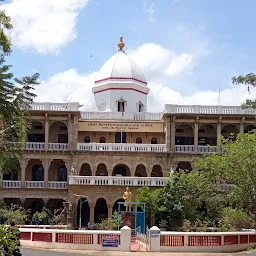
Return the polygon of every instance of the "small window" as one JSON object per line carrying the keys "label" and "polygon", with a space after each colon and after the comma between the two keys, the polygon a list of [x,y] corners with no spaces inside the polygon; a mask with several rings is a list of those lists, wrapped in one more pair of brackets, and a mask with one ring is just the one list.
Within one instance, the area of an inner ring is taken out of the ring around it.
{"label": "small window", "polygon": [[118,112],[125,112],[125,102],[123,101],[119,101],[118,104]]}
{"label": "small window", "polygon": [[138,112],[143,112],[144,110],[144,106],[140,101],[138,104]]}
{"label": "small window", "polygon": [[103,137],[100,137],[100,143],[106,143],[106,141],[105,137],[101,136]]}
{"label": "small window", "polygon": [[84,143],[90,143],[90,137],[88,136],[87,135],[84,139]]}
{"label": "small window", "polygon": [[141,137],[137,137],[136,140],[136,144],[142,144],[142,138]]}
{"label": "small window", "polygon": [[157,138],[153,137],[151,140],[151,144],[157,144]]}

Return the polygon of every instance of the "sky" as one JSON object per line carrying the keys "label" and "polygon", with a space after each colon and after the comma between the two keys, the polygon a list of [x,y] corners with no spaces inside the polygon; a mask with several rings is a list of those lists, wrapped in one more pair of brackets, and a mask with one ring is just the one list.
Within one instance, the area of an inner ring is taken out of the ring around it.
{"label": "sky", "polygon": [[126,1],[114,0],[6,0],[4,4],[0,5],[12,19],[13,29],[9,34],[13,44],[13,51],[7,62],[13,65],[12,71],[19,77],[39,72],[41,84],[35,90],[37,97],[34,101],[47,102],[66,102],[75,101],[83,105],[82,109],[90,111],[95,109],[94,98],[91,91],[97,74],[102,66],[112,55],[116,53],[119,36],[123,35],[127,53],[136,61],[145,73],[150,91],[148,98],[148,111],[155,112],[164,111],[164,104],[207,105],[239,105],[248,98],[256,98],[256,89],[251,89],[249,93],[245,85],[232,85],[231,77],[256,71],[256,43],[254,13],[256,6],[256,1],[252,0],[237,1],[229,0],[133,0]]}

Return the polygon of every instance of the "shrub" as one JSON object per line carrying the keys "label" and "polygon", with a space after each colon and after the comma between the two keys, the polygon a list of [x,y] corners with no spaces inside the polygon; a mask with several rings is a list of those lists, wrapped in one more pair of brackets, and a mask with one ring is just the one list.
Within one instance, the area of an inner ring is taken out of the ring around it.
{"label": "shrub", "polygon": [[253,221],[251,217],[246,213],[243,211],[238,209],[234,209],[230,207],[226,207],[228,208],[224,208],[221,216],[220,223],[220,230],[223,231],[238,231],[242,229],[248,229],[253,228]]}
{"label": "shrub", "polygon": [[[8,230],[5,225],[1,225],[0,228],[0,255],[14,255],[15,249],[20,246],[20,243],[17,234],[16,234],[13,232],[8,232]],[[18,230],[17,232],[19,232]]]}

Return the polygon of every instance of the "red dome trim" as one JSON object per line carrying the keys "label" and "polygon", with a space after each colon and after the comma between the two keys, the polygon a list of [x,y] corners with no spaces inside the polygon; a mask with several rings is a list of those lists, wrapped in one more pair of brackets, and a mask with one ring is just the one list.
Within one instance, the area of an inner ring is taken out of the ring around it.
{"label": "red dome trim", "polygon": [[101,82],[109,80],[133,80],[144,84],[147,85],[147,82],[142,81],[138,79],[132,78],[118,77],[111,77],[107,78],[95,81],[95,84]]}

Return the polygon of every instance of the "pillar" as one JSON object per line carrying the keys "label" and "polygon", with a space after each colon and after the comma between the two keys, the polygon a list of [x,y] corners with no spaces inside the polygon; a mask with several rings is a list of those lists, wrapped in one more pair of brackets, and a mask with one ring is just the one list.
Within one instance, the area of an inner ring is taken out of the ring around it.
{"label": "pillar", "polygon": [[242,122],[241,121],[239,129],[239,133],[242,134],[244,133],[244,123]]}
{"label": "pillar", "polygon": [[25,207],[26,198],[20,198],[21,206],[24,207]]}
{"label": "pillar", "polygon": [[45,149],[48,149],[49,139],[49,122],[48,115],[46,112],[45,117]]}
{"label": "pillar", "polygon": [[221,124],[219,121],[217,124],[217,145],[220,146],[220,142],[221,130]]}
{"label": "pillar", "polygon": [[121,240],[120,247],[120,251],[129,252],[131,251],[131,229],[127,226],[125,226],[121,228],[121,232],[120,239]]}
{"label": "pillar", "polygon": [[175,117],[173,117],[170,125],[171,125],[170,129],[171,139],[171,143],[170,141],[171,146],[169,147],[171,147],[171,151],[174,152],[175,152],[175,138],[176,128]]}
{"label": "pillar", "polygon": [[74,146],[73,143],[73,126],[72,117],[69,113],[68,118],[68,145],[69,149],[73,149],[71,150],[75,149],[72,147]]}
{"label": "pillar", "polygon": [[171,122],[170,117],[167,117],[165,127],[165,137],[166,151],[170,151],[171,149]]}
{"label": "pillar", "polygon": [[153,252],[160,252],[160,229],[158,227],[154,226],[152,228],[151,227],[149,231],[150,237],[150,251]]}
{"label": "pillar", "polygon": [[198,150],[198,122],[195,122],[194,125],[194,152],[196,152],[197,154]]}
{"label": "pillar", "polygon": [[68,229],[73,228],[75,227],[75,223],[74,214],[75,211],[74,210],[76,206],[76,205],[71,202],[68,202],[67,205],[67,227]]}
{"label": "pillar", "polygon": [[112,218],[113,210],[112,204],[110,205],[111,204],[106,205],[108,206],[108,218]]}
{"label": "pillar", "polygon": [[93,203],[89,203],[90,213],[90,222],[91,224],[94,223],[94,212],[95,204]]}
{"label": "pillar", "polygon": [[47,203],[48,205],[49,198],[44,198],[42,199],[43,201],[45,209],[46,207],[47,209]]}
{"label": "pillar", "polygon": [[44,187],[47,188],[48,188],[48,176],[49,170],[50,160],[48,159],[43,160],[42,162],[44,169]]}
{"label": "pillar", "polygon": [[26,168],[27,163],[25,159],[23,159],[20,161],[21,175],[21,188],[25,188],[25,182]]}

